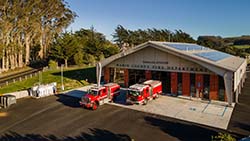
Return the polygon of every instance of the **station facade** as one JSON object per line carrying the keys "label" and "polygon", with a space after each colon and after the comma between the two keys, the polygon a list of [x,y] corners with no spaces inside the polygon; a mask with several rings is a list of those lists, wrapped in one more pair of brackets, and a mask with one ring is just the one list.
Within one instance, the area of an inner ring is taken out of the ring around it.
{"label": "station facade", "polygon": [[238,100],[238,94],[240,94],[246,75],[246,66],[247,64],[245,59],[234,56],[194,44],[150,41],[112,56],[100,62],[98,67],[103,69],[97,69],[97,75],[102,76],[105,83],[112,82],[116,82],[125,87],[151,79],[162,81],[163,89],[163,93],[179,96],[195,97],[207,100],[212,100],[227,101],[229,105]]}

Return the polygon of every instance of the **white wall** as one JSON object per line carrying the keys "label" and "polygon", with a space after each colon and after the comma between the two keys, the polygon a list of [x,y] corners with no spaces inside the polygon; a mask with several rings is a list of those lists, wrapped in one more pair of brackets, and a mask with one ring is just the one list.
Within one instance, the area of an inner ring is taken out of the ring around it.
{"label": "white wall", "polygon": [[28,91],[26,90],[22,91],[21,91],[9,93],[3,94],[6,95],[12,95],[16,96],[16,99],[25,98],[23,97],[28,97],[29,95]]}
{"label": "white wall", "polygon": [[242,62],[242,64],[234,74],[234,90],[235,92],[242,79],[245,73],[246,73],[247,61],[245,60],[243,64]]}

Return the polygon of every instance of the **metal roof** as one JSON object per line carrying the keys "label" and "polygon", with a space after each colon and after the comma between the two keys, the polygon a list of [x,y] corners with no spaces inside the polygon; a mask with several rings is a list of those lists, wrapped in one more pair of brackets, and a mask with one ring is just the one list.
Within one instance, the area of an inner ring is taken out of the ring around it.
{"label": "metal roof", "polygon": [[186,51],[184,50],[188,51],[201,50],[205,49],[205,47],[198,45],[194,44],[180,43],[175,43],[167,42],[163,42],[163,45],[166,45],[173,48],[180,50],[182,50]]}
{"label": "metal roof", "polygon": [[126,56],[137,51],[149,46],[157,48],[162,50],[163,51],[168,52],[174,54],[179,54],[179,56],[185,59],[189,60],[193,60],[200,61],[204,63],[207,63],[216,67],[222,68],[234,72],[244,63],[245,59],[235,56],[219,51],[211,49],[207,47],[201,46],[196,44],[188,43],[167,42],[151,41],[147,41],[149,42],[144,43],[133,48],[127,50],[123,52],[119,53],[101,61],[102,66],[106,66],[107,65],[113,61],[120,58],[124,56]]}
{"label": "metal roof", "polygon": [[[163,47],[166,49],[170,50],[168,51],[173,51],[200,61],[211,64],[218,67],[226,69],[232,71],[236,71],[246,59],[242,58],[228,54],[228,53],[223,52],[206,47],[195,44],[189,43],[183,43],[167,42],[149,41],[149,43]],[[188,45],[189,49],[184,49],[180,50],[179,48],[176,48],[177,44],[180,48],[181,45],[183,48]]]}

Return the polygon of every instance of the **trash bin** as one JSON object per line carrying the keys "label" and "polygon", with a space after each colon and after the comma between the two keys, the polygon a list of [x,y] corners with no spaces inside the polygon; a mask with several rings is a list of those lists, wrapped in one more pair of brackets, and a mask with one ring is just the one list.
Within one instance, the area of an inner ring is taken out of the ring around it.
{"label": "trash bin", "polygon": [[44,85],[33,86],[30,91],[32,97],[39,98],[48,96],[52,95],[56,93],[56,87],[57,83],[55,82],[52,83]]}
{"label": "trash bin", "polygon": [[16,104],[16,96],[12,95],[4,95],[0,97],[1,106],[4,108],[6,108],[13,104]]}
{"label": "trash bin", "polygon": [[4,99],[2,94],[0,97],[0,107],[4,107],[4,102],[3,101]]}

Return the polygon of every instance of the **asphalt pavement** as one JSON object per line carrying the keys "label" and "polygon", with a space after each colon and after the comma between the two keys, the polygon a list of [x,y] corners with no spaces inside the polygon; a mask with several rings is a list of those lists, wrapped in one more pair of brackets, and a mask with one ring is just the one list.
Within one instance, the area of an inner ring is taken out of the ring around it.
{"label": "asphalt pavement", "polygon": [[239,96],[239,103],[237,103],[235,107],[229,124],[228,129],[229,131],[246,136],[250,136],[250,80],[249,75],[250,77],[250,72],[247,73],[248,78],[247,78],[241,93]]}
{"label": "asphalt pavement", "polygon": [[49,141],[60,140],[67,141],[65,140],[100,141],[110,141],[115,140],[128,141],[132,140],[137,141],[158,141],[169,140],[174,141],[178,140],[191,141],[199,140],[206,141],[210,141],[212,136],[217,135],[217,132],[225,132],[221,130],[208,127],[174,119],[150,114],[133,110],[110,105],[102,105],[95,111],[84,109],[78,104],[79,99],[57,94],[56,96],[51,96],[39,99],[26,98],[18,100],[17,104],[13,105],[7,109],[0,109],[0,113],[5,113],[0,118],[0,140],[23,140],[27,141],[36,140],[45,140]]}

